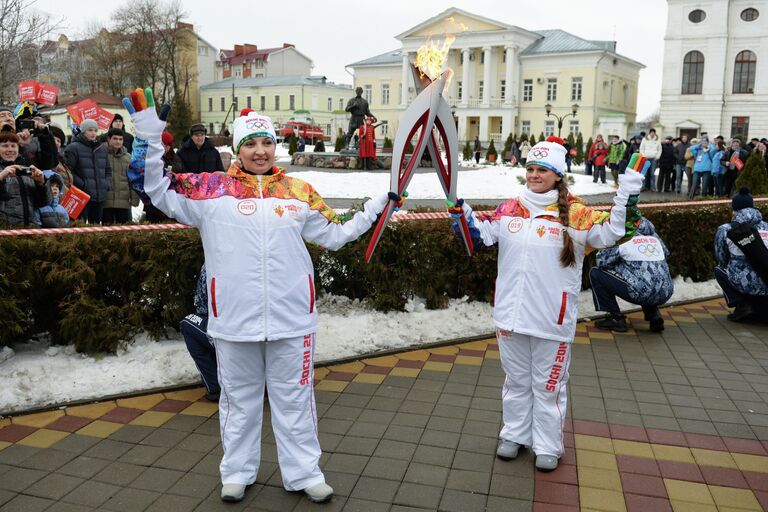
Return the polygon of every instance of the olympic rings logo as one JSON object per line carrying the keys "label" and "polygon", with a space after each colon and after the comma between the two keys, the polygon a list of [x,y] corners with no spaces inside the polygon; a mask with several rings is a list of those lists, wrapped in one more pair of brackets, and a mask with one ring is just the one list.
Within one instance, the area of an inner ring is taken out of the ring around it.
{"label": "olympic rings logo", "polygon": [[265,120],[259,119],[251,120],[246,122],[246,128],[253,131],[264,130],[268,131],[270,127],[268,125]]}
{"label": "olympic rings logo", "polygon": [[533,157],[535,159],[539,159],[546,158],[548,155],[549,149],[545,147],[542,147],[538,148],[533,148],[530,153]]}
{"label": "olympic rings logo", "polygon": [[648,243],[650,244],[639,244],[637,247],[638,252],[643,255],[652,257],[660,255],[660,249],[656,245]]}

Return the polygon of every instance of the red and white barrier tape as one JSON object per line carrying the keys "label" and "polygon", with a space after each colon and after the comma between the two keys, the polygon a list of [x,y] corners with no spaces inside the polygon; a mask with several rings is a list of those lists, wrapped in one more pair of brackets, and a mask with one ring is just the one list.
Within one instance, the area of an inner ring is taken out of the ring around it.
{"label": "red and white barrier tape", "polygon": [[[121,225],[76,227],[71,228],[21,229],[0,230],[0,237],[7,236],[45,235],[104,232],[151,231],[158,231],[184,229],[193,229],[189,226],[177,223],[161,224]],[[413,213],[395,212],[391,218],[392,222],[411,220],[432,220],[449,218],[449,214],[445,212],[433,212]],[[662,203],[645,203],[638,205],[642,208],[655,207],[719,205],[731,204],[730,200],[709,200],[705,201],[670,202]],[[611,205],[595,206],[593,208],[599,210],[609,210]],[[767,202],[768,198],[755,198],[754,202]],[[489,214],[494,212],[489,211],[475,212],[481,214]]]}

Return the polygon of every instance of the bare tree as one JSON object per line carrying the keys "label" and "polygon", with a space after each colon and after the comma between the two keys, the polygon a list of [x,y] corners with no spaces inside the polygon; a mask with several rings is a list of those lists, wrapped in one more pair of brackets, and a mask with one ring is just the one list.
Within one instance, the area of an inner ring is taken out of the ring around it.
{"label": "bare tree", "polygon": [[85,77],[93,90],[103,91],[116,96],[124,95],[131,86],[130,81],[132,77],[131,69],[132,63],[126,56],[130,49],[130,45],[118,32],[110,32],[106,28],[95,25],[88,29],[89,38],[87,46],[83,48],[83,52],[91,62],[85,73]]}
{"label": "bare tree", "polygon": [[112,16],[112,32],[117,33],[127,44],[122,58],[130,62],[130,79],[135,84],[145,84],[153,87],[159,102],[170,102],[178,91],[184,91],[190,79],[186,63],[183,56],[193,48],[194,42],[189,36],[189,25],[183,23],[187,16],[178,0],[172,0],[165,3],[152,0],[138,0],[118,9]]}
{"label": "bare tree", "polygon": [[15,96],[16,86],[19,81],[36,78],[38,70],[37,68],[39,44],[43,38],[60,25],[61,21],[52,23],[48,15],[35,11],[34,6],[37,0],[0,0],[0,102],[6,102]]}

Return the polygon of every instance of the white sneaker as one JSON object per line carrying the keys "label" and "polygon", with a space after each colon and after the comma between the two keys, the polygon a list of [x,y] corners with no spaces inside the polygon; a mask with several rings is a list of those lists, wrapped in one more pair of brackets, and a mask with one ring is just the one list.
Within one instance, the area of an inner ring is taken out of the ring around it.
{"label": "white sneaker", "polygon": [[333,495],[333,488],[326,483],[322,482],[306,488],[305,487],[304,491],[308,499],[313,502],[317,503],[321,503],[330,500]]}
{"label": "white sneaker", "polygon": [[503,460],[511,460],[516,458],[520,449],[521,445],[517,443],[510,441],[500,440],[496,453],[497,457]]}
{"label": "white sneaker", "polygon": [[238,502],[243,500],[245,492],[246,485],[240,484],[223,484],[222,486],[221,497],[222,501],[229,502]]}

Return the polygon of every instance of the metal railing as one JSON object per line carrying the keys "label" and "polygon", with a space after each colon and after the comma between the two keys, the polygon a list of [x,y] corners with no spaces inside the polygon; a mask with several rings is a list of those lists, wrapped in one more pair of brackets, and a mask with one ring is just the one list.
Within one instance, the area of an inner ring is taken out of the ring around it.
{"label": "metal railing", "polygon": [[[476,98],[470,98],[466,100],[466,106],[470,108],[503,108],[507,100],[503,98],[490,98],[487,103],[484,103],[482,99]],[[455,105],[456,107],[460,107],[464,106],[461,99],[451,96],[447,96],[446,101],[451,105]],[[515,98],[511,97],[511,103],[515,105]]]}

